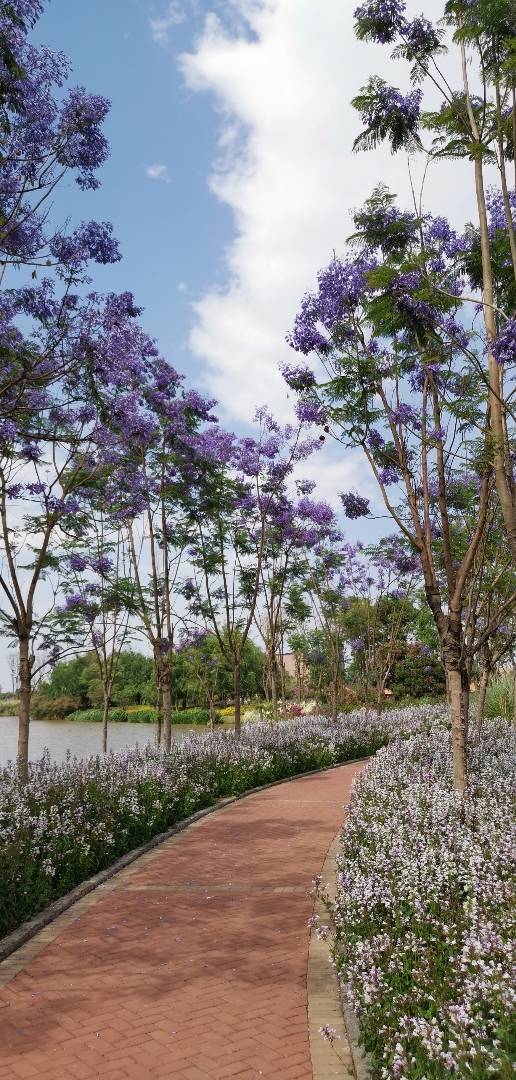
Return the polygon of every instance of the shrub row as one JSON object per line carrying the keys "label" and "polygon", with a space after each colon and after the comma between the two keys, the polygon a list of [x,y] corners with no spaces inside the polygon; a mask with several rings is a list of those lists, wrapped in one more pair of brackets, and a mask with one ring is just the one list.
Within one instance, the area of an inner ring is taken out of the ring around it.
{"label": "shrub row", "polygon": [[395,743],[380,752],[357,783],[344,832],[335,915],[337,964],[360,1021],[363,1044],[373,1059],[374,1075],[382,1080],[448,1080],[452,1076],[483,1080],[488,1077],[508,1078],[513,1075],[515,982],[511,948],[514,923],[514,854],[509,843],[514,826],[516,766],[516,732],[501,720],[486,723],[481,742],[469,747],[470,791],[465,801],[452,792],[449,735],[441,731]]}
{"label": "shrub row", "polygon": [[[108,709],[108,721],[113,722],[156,723],[156,710],[153,706],[127,707],[119,707]],[[204,725],[209,723],[210,717],[209,710],[200,708],[193,708],[172,713],[171,722],[175,725]],[[97,708],[77,709],[67,715],[66,719],[73,721],[92,722],[102,722],[102,710]],[[220,722],[220,717],[216,713],[215,722]]]}
{"label": "shrub row", "polygon": [[342,716],[336,724],[321,717],[306,717],[276,725],[254,724],[245,728],[239,740],[232,731],[192,734],[174,744],[172,753],[166,755],[152,747],[53,765],[47,757],[30,766],[29,782],[22,787],[11,767],[0,772],[0,936],[94,873],[110,865],[118,857],[197,810],[215,803],[218,797],[237,794],[258,785],[336,763],[370,755],[391,738],[443,722],[443,709],[428,708],[391,711],[379,717],[361,712]]}

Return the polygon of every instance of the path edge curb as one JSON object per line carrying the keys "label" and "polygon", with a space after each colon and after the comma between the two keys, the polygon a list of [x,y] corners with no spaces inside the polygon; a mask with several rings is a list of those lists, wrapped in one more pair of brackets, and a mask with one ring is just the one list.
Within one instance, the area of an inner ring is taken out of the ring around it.
{"label": "path edge curb", "polygon": [[[310,991],[313,937],[311,932],[309,945],[307,975],[307,997],[310,1038],[310,1050],[314,1080],[331,1080],[334,1076],[346,1080],[345,1071],[351,1066],[355,1080],[373,1080],[372,1060],[360,1044],[360,1027],[358,1017],[352,1006],[348,988],[341,978],[334,963],[330,961],[330,953],[327,948],[327,967],[318,988],[327,999],[328,1015],[318,1017],[331,1027],[335,1023],[338,1040],[345,1036],[345,1042],[333,1047],[319,1035],[317,1022],[313,1024],[314,1003]],[[330,899],[334,902],[337,892],[338,852],[345,824],[345,819],[328,849],[320,875],[328,886]],[[324,917],[326,905],[316,898],[313,912]],[[347,1049],[351,1058],[350,1065],[339,1057],[341,1049],[345,1054]],[[339,1015],[334,1011],[335,998],[338,1003]]]}
{"label": "path edge curb", "polygon": [[359,1041],[360,1030],[358,1018],[350,1002],[347,987],[338,979],[339,986],[341,1006],[352,1057],[356,1080],[372,1080],[372,1064],[369,1056],[364,1050]]}
{"label": "path edge curb", "polygon": [[153,837],[144,844],[124,854],[108,867],[82,882],[63,896],[58,898],[41,911],[0,940],[0,964],[80,900],[138,859],[199,820],[248,797],[276,786],[306,777],[324,773],[348,765],[369,760],[369,757],[346,760],[318,769],[304,771],[263,785],[259,785],[233,796],[219,798],[215,803],[198,811],[177,823],[164,832]]}

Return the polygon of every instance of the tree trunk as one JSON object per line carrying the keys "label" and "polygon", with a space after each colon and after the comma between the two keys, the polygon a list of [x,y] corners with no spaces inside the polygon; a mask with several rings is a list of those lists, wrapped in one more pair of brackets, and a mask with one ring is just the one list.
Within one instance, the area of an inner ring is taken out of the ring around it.
{"label": "tree trunk", "polygon": [[272,719],[275,723],[278,719],[278,706],[277,683],[277,679],[276,658],[275,653],[271,653],[269,663],[270,663],[271,693],[271,699]]}
{"label": "tree trunk", "polygon": [[210,695],[209,700],[209,724],[210,730],[214,731],[215,721],[215,711],[213,698]]}
{"label": "tree trunk", "polygon": [[377,713],[379,717],[382,712],[382,708],[384,703],[384,699],[385,679],[381,678],[377,684]]}
{"label": "tree trunk", "polygon": [[483,668],[480,678],[476,711],[476,735],[477,741],[480,737],[482,724],[484,717],[486,695],[489,678],[489,672],[487,668]]}
{"label": "tree trunk", "polygon": [[171,725],[172,703],[171,683],[170,672],[168,668],[168,663],[166,661],[162,675],[162,690],[163,712],[163,745],[165,752],[170,753],[171,747]]}
{"label": "tree trunk", "polygon": [[102,751],[105,755],[107,752],[108,717],[109,701],[109,693],[104,687],[103,703],[102,726]]}
{"label": "tree trunk", "polygon": [[468,668],[464,667],[461,671],[461,705],[463,720],[464,734],[467,745],[469,726],[470,683],[470,674]]}
{"label": "tree trunk", "polygon": [[31,667],[29,657],[29,639],[28,635],[19,638],[19,714],[17,760],[17,769],[20,780],[24,783],[28,781],[28,762],[31,692]]}
{"label": "tree trunk", "polygon": [[512,485],[512,477],[508,473],[505,450],[505,409],[500,368],[493,355],[491,347],[497,336],[497,328],[494,307],[494,295],[492,266],[484,187],[482,158],[478,156],[475,161],[475,177],[480,233],[483,279],[483,290],[484,318],[487,333],[489,382],[489,419],[492,442],[492,460],[497,492],[513,562],[516,566],[516,510]]}
{"label": "tree trunk", "polygon": [[457,668],[448,668],[448,683],[450,699],[450,710],[453,766],[453,785],[455,790],[463,794],[467,789],[467,758],[466,737],[463,706],[464,702],[463,689],[461,671]]}
{"label": "tree trunk", "polygon": [[340,674],[338,665],[336,666],[333,674],[331,704],[331,717],[333,721],[336,721],[338,716],[339,692],[339,676]]}
{"label": "tree trunk", "polygon": [[241,674],[240,661],[236,661],[234,668],[234,698],[235,720],[235,734],[238,738],[241,733]]}
{"label": "tree trunk", "polygon": [[297,693],[298,703],[300,704],[302,700],[302,687],[301,664],[301,660],[299,654],[295,654],[295,665],[297,684]]}
{"label": "tree trunk", "polygon": [[156,668],[157,694],[157,699],[156,708],[157,718],[156,744],[159,749],[161,743],[163,712],[163,698],[162,687],[159,680],[159,673]]}

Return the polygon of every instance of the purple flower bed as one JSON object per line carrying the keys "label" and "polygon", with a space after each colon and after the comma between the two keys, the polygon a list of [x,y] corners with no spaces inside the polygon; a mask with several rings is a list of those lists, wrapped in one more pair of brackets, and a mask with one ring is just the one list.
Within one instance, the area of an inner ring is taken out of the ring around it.
{"label": "purple flower bed", "polygon": [[516,732],[501,721],[486,723],[480,746],[470,746],[470,795],[465,803],[451,790],[449,736],[444,730],[394,743],[381,750],[356,785],[344,835],[339,867],[339,891],[335,909],[337,965],[360,1022],[363,1044],[372,1057],[375,1077],[385,1080],[445,1080],[454,1076],[481,1080],[512,1077],[511,1015],[515,1006],[514,923],[514,789],[516,778]]}
{"label": "purple flower bed", "polygon": [[232,732],[195,734],[176,744],[169,756],[150,748],[56,765],[45,758],[30,767],[29,784],[21,786],[13,767],[0,771],[0,937],[54,900],[125,853],[199,809],[211,805],[219,797],[240,793],[249,788],[305,771],[372,754],[395,736],[428,729],[445,721],[445,711],[438,705],[387,711],[380,717],[360,711],[343,716],[335,723],[320,717],[305,717],[278,724],[252,724],[245,728],[239,741]]}

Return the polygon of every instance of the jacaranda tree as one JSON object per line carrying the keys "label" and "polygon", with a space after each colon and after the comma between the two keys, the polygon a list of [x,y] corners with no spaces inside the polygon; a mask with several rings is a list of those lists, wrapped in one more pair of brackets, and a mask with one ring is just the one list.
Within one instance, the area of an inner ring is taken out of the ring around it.
{"label": "jacaranda tree", "polygon": [[[516,139],[516,10],[513,0],[446,0],[440,21],[433,25],[424,15],[408,19],[404,0],[367,0],[355,10],[356,32],[360,39],[394,46],[393,58],[408,61],[413,88],[407,95],[373,76],[353,101],[365,126],[355,145],[366,150],[387,139],[393,151],[423,151],[430,162],[445,158],[470,160],[477,217],[464,236],[464,258],[474,292],[466,295],[470,308],[480,300],[484,326],[482,353],[468,358],[488,386],[489,455],[513,560],[516,563],[516,488],[513,471],[514,413],[511,369],[516,359],[516,242],[515,233],[516,199],[515,151]],[[454,77],[443,70],[439,60],[450,45],[455,62]],[[500,185],[490,193],[486,179],[487,166],[497,170]],[[440,101],[438,109],[424,109],[424,88]],[[430,276],[426,279],[435,289],[447,287]],[[424,147],[425,136],[431,136],[430,146]]]}
{"label": "jacaranda tree", "polygon": [[[183,584],[183,593],[189,604],[194,618],[201,619],[215,633],[222,653],[234,671],[235,729],[239,734],[241,722],[241,668],[243,651],[255,618],[257,604],[272,553],[280,537],[279,526],[286,499],[285,485],[296,464],[310,455],[318,444],[317,439],[302,435],[302,424],[281,428],[265,407],[257,410],[258,435],[238,440],[216,431],[211,432],[204,479],[188,511],[189,553],[193,573]],[[290,545],[290,536],[285,529],[282,543]]]}
{"label": "jacaranda tree", "polygon": [[[343,445],[361,447],[389,513],[419,558],[426,596],[438,630],[449,690],[454,750],[454,783],[460,791],[467,785],[466,751],[469,675],[463,612],[471,572],[486,528],[493,475],[489,441],[489,407],[482,373],[469,360],[473,354],[483,364],[483,344],[472,327],[466,330],[461,292],[464,275],[460,243],[447,222],[398,209],[391,195],[380,188],[355,216],[356,231],[345,259],[335,259],[319,276],[318,291],[305,297],[289,341],[293,348],[304,354],[319,354],[315,369],[304,365],[284,367],[287,383],[304,398],[323,405]],[[350,492],[343,503],[348,516],[356,518],[369,514],[368,499]]]}

